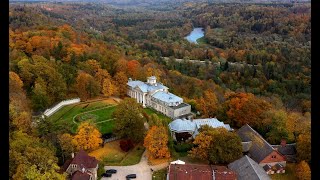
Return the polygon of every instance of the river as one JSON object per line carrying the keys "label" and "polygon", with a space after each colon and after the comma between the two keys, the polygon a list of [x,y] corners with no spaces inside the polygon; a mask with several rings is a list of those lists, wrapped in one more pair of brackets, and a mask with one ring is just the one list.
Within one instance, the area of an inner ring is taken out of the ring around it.
{"label": "river", "polygon": [[187,36],[184,38],[186,39],[190,42],[192,43],[199,44],[197,43],[197,39],[198,39],[204,36],[204,33],[203,28],[194,28],[192,32]]}

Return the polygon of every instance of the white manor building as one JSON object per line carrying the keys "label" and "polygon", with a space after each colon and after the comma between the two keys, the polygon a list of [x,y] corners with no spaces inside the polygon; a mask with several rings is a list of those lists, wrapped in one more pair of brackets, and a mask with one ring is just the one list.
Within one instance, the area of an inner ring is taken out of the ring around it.
{"label": "white manor building", "polygon": [[169,88],[165,86],[161,83],[157,82],[155,76],[150,76],[152,77],[148,77],[147,82],[137,81],[139,80],[133,81],[130,77],[127,84],[128,86],[128,90],[127,95],[131,97],[136,99],[138,103],[140,103],[145,107],[150,107],[156,110],[173,119],[180,118],[184,117],[189,118],[192,116],[191,111],[191,106],[188,104],[183,102],[183,99],[167,91]]}

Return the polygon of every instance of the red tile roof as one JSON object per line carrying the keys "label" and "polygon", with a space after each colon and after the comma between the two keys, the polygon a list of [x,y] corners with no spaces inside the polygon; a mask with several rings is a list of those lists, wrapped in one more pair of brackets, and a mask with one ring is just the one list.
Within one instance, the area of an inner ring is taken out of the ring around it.
{"label": "red tile roof", "polygon": [[213,171],[214,171],[215,179],[216,180],[237,180],[237,176],[236,172],[233,171],[224,166],[221,166],[213,165],[211,166]]}
{"label": "red tile roof", "polygon": [[169,174],[169,180],[213,180],[213,170],[214,172],[215,180],[237,180],[237,173],[229,169],[225,166],[218,166],[214,165],[210,166],[210,165],[189,164],[170,164],[169,169],[168,176]]}
{"label": "red tile roof", "polygon": [[72,178],[70,179],[75,180],[89,180],[90,179],[90,175],[86,173],[82,173],[81,171],[76,171],[72,176]]}
{"label": "red tile roof", "polygon": [[80,167],[91,168],[96,168],[98,163],[98,159],[97,161],[94,157],[89,156],[85,151],[81,150],[77,153],[76,154],[74,158],[70,164],[76,164]]}
{"label": "red tile roof", "polygon": [[206,165],[186,164],[170,164],[169,169],[169,180],[212,180],[212,171],[210,165]]}

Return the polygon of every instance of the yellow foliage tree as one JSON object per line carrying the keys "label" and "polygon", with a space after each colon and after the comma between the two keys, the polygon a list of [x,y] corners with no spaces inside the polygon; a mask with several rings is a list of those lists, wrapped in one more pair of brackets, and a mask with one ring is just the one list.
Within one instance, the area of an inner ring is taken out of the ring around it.
{"label": "yellow foliage tree", "polygon": [[102,91],[103,95],[108,96],[114,95],[117,91],[117,86],[115,86],[115,82],[112,79],[108,72],[109,71],[107,71],[103,69],[99,69],[96,74],[95,76],[97,80],[101,87],[101,93]]}
{"label": "yellow foliage tree", "polygon": [[304,162],[306,161],[301,161],[296,167],[296,177],[300,180],[310,180],[311,178],[311,171],[309,166],[308,163]]}
{"label": "yellow foliage tree", "polygon": [[167,131],[163,126],[157,127],[159,126],[152,126],[150,130],[148,131],[146,136],[144,140],[144,145],[148,151],[150,156],[153,158],[168,158],[170,157],[170,153],[168,147],[167,148],[168,138]]}
{"label": "yellow foliage tree", "polygon": [[100,144],[102,143],[101,134],[96,127],[92,124],[88,122],[84,122],[80,124],[77,130],[77,134],[74,137],[72,141],[72,142],[76,147],[78,150],[82,149],[86,151],[89,151],[94,150],[99,147]]}
{"label": "yellow foliage tree", "polygon": [[210,145],[212,141],[212,136],[205,133],[199,133],[196,137],[193,143],[198,146],[193,148],[189,151],[189,156],[193,158],[198,158],[204,160],[208,159],[208,152]]}

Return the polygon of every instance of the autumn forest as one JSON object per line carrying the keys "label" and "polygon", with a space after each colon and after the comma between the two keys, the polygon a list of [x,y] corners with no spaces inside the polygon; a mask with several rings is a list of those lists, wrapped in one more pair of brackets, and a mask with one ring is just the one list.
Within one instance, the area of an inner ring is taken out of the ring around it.
{"label": "autumn forest", "polygon": [[[42,112],[63,100],[79,97],[84,101],[100,97],[127,97],[127,84],[128,78],[144,81],[150,76],[154,75],[175,94],[183,98],[185,102],[191,104],[192,112],[199,117],[215,117],[237,129],[243,125],[248,124],[255,129],[271,144],[280,144],[281,140],[286,139],[288,143],[297,143],[297,152],[298,160],[311,164],[311,114],[311,28],[310,3],[243,4],[233,3],[221,3],[213,4],[201,3],[161,4],[157,6],[115,6],[98,3],[41,3],[10,3],[9,14],[9,80],[10,101],[9,108],[10,148],[9,171],[10,179],[37,179],[41,174],[52,179],[64,179],[66,175],[57,173],[74,147],[66,147],[72,140],[81,147],[80,126],[76,134],[63,126],[56,128],[49,120],[37,121]],[[146,134],[145,147],[152,143],[153,134],[165,134],[167,127],[159,125],[151,127],[150,131],[136,138],[141,142]],[[188,42],[185,38],[195,27],[202,27],[205,35],[196,44]],[[163,157],[169,157],[170,153],[164,144],[164,150],[153,152]],[[122,118],[122,111],[116,110],[112,117]],[[145,115],[149,123],[156,117]],[[99,138],[95,143],[101,143]]]}

